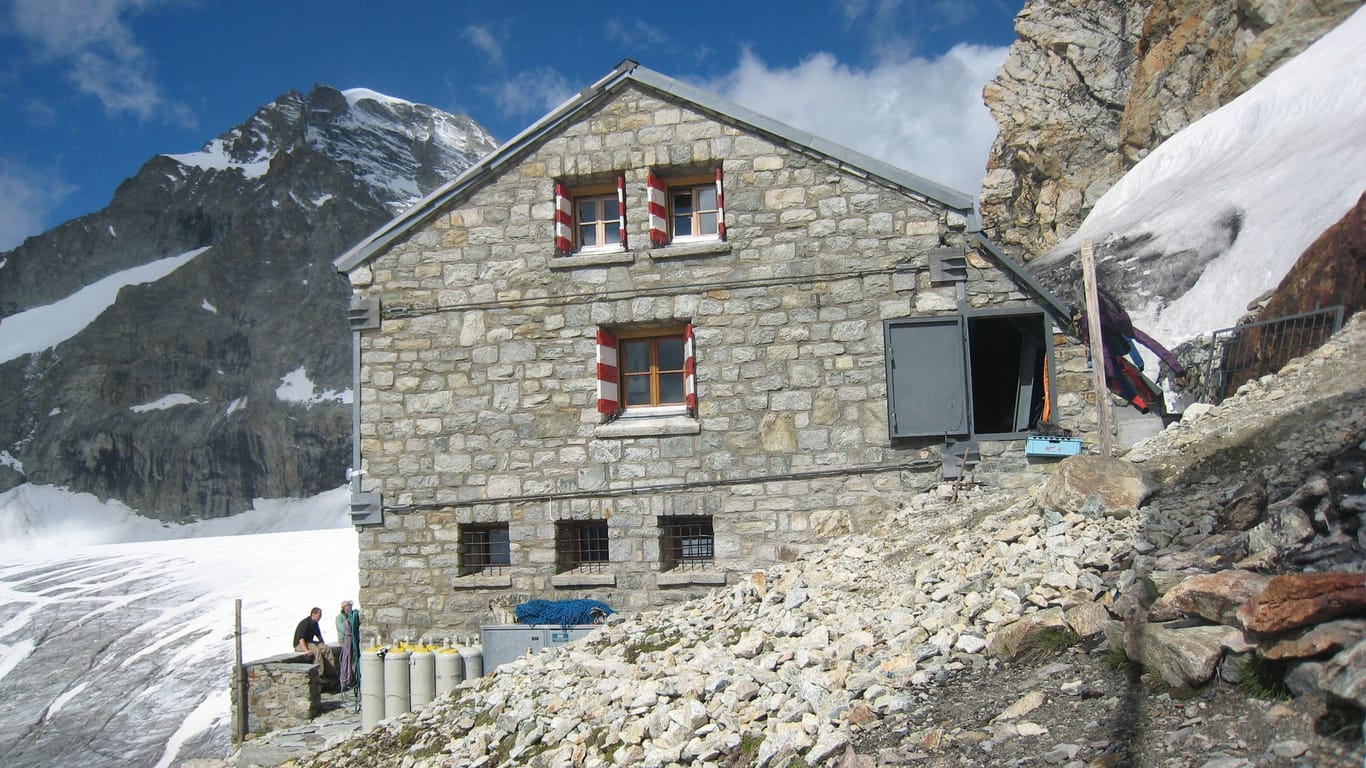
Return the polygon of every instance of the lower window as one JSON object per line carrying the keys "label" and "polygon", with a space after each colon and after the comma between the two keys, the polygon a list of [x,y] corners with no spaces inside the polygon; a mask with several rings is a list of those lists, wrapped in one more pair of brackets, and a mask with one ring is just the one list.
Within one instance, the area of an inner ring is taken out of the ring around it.
{"label": "lower window", "polygon": [[681,328],[659,334],[634,338],[626,336],[621,337],[620,344],[622,406],[628,410],[634,408],[671,405],[684,406],[684,334]]}
{"label": "lower window", "polygon": [[502,574],[510,563],[510,541],[507,523],[461,525],[460,531],[460,575],[482,574],[489,575]]}
{"label": "lower window", "polygon": [[608,526],[606,521],[595,520],[593,521],[562,521],[556,523],[557,572],[564,572],[574,570],[594,572],[606,571],[609,561]]}
{"label": "lower window", "polygon": [[691,570],[711,567],[714,562],[714,538],[712,516],[683,516],[659,518],[661,570]]}
{"label": "lower window", "polygon": [[620,416],[649,416],[696,415],[696,365],[692,325],[615,329],[598,328],[597,348],[598,411],[611,419]]}

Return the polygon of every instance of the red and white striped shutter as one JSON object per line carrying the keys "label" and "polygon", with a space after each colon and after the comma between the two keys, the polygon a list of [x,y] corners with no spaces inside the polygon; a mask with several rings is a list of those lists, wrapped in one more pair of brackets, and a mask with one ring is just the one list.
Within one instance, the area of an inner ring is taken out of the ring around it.
{"label": "red and white striped shutter", "polygon": [[723,196],[723,176],[721,167],[717,166],[715,173],[715,182],[717,206],[717,230],[718,238],[723,241],[726,239],[726,229]]}
{"label": "red and white striped shutter", "polygon": [[666,245],[668,241],[666,190],[662,183],[653,173],[648,173],[647,179],[648,222],[650,242],[655,245]]}
{"label": "red and white striped shutter", "polygon": [[598,412],[615,417],[620,411],[618,360],[618,341],[615,336],[600,327],[597,331],[597,367],[596,371],[598,398]]}
{"label": "red and white striped shutter", "polygon": [[573,252],[573,227],[572,202],[564,185],[556,183],[554,189],[555,215],[555,249],[562,254],[567,254]]}
{"label": "red and white striped shutter", "polygon": [[625,184],[624,176],[617,176],[617,183],[618,213],[618,224],[620,244],[624,250],[628,248],[626,221]]}
{"label": "red and white striped shutter", "polygon": [[695,346],[692,323],[688,323],[685,328],[684,338],[685,342],[684,351],[684,382],[685,404],[689,414],[693,416],[697,415],[697,406],[695,360]]}

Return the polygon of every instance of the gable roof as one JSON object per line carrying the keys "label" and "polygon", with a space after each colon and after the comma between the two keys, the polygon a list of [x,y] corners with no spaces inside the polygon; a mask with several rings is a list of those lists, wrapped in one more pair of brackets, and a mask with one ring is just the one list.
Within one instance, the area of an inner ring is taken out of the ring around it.
{"label": "gable roof", "polygon": [[504,166],[519,159],[533,148],[542,138],[596,106],[626,86],[633,84],[684,102],[725,122],[736,123],[804,152],[818,154],[835,163],[881,179],[916,195],[939,203],[975,221],[973,197],[765,116],[734,103],[644,67],[629,59],[621,62],[609,73],[512,138],[457,177],[433,191],[388,223],[365,238],[334,261],[337,271],[347,272],[364,263],[415,227],[432,217],[450,201],[466,194],[483,183]]}

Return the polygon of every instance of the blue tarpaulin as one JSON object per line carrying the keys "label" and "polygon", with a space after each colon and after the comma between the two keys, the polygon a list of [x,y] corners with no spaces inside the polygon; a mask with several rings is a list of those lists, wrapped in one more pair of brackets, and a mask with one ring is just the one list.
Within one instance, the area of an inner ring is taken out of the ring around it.
{"label": "blue tarpaulin", "polygon": [[554,601],[539,599],[534,599],[518,605],[513,612],[517,623],[526,624],[548,624],[565,626],[569,625],[598,623],[604,617],[615,612],[608,605],[600,601],[589,599],[574,599]]}

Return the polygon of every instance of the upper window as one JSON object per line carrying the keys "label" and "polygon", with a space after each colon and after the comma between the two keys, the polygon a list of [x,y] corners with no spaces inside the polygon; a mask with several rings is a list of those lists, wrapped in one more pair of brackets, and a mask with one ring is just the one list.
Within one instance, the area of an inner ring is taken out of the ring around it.
{"label": "upper window", "polygon": [[721,169],[717,168],[709,175],[661,179],[652,173],[647,176],[647,194],[649,206],[649,225],[651,242],[656,245],[701,240],[725,240],[725,221]]}
{"label": "upper window", "polygon": [[576,570],[598,572],[606,570],[609,562],[608,527],[606,520],[594,520],[592,521],[562,521],[556,523],[557,570],[561,572]]}
{"label": "upper window", "polygon": [[460,575],[480,574],[493,575],[503,573],[506,567],[510,565],[510,542],[507,523],[473,524],[460,526]]}
{"label": "upper window", "polygon": [[1007,435],[1025,432],[1048,420],[1051,407],[1049,392],[1049,335],[1044,314],[995,314],[957,315],[887,321],[885,330],[890,437]]}
{"label": "upper window", "polygon": [[601,184],[571,188],[558,182],[555,186],[555,248],[562,254],[624,249],[626,245],[624,223],[624,179],[619,176],[615,184]]}
{"label": "upper window", "polygon": [[717,191],[714,184],[693,186],[675,187],[669,188],[670,210],[670,233],[673,240],[700,237],[716,237],[718,232],[717,226],[718,220]]}
{"label": "upper window", "polygon": [[574,203],[576,214],[576,238],[575,245],[581,250],[620,245],[620,231],[621,223],[618,208],[618,201],[615,195],[575,196]]}

